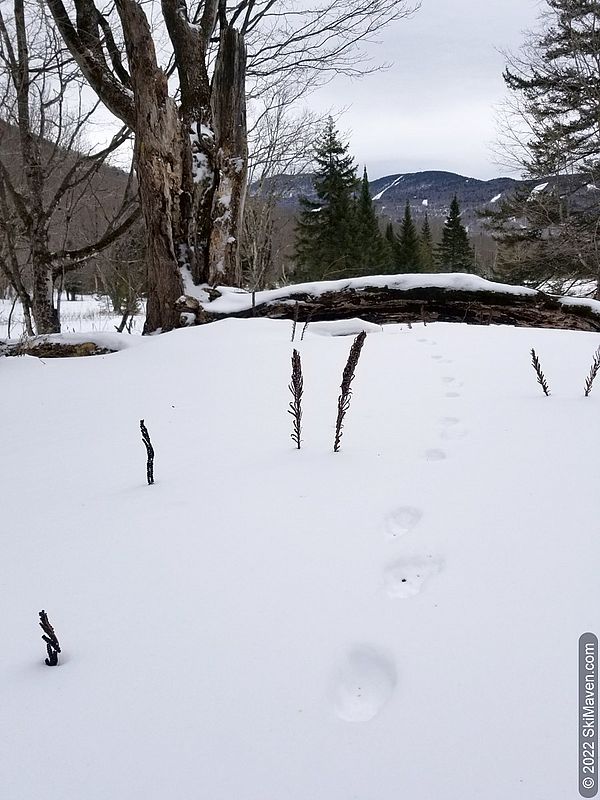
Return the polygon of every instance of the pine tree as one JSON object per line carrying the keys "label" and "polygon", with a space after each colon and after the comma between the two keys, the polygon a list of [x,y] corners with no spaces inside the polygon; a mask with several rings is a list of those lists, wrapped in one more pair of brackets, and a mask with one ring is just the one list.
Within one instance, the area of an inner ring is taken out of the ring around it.
{"label": "pine tree", "polygon": [[365,167],[359,193],[356,202],[354,218],[354,235],[355,257],[357,268],[357,274],[369,275],[385,273],[389,263],[384,240],[381,234],[377,217],[374,209],[370,192],[367,171]]}
{"label": "pine tree", "polygon": [[539,177],[588,166],[597,165],[600,154],[600,130],[597,123],[600,113],[600,98],[597,89],[600,78],[600,3],[595,0],[546,0],[550,10],[543,16],[544,26],[542,33],[532,36],[526,45],[524,57],[514,58],[504,73],[504,79],[510,89],[521,93],[523,102],[520,106],[532,122],[531,129],[534,135],[528,140],[529,160],[526,164],[531,177]]}
{"label": "pine tree", "polygon": [[398,239],[397,260],[397,268],[399,272],[419,272],[421,268],[419,238],[416,227],[412,218],[409,201],[407,201]]}
{"label": "pine tree", "polygon": [[385,229],[384,238],[386,250],[387,262],[388,266],[386,272],[392,274],[396,272],[398,244],[398,240],[393,228],[393,224],[390,220]]}
{"label": "pine tree", "polygon": [[530,227],[533,246],[530,250],[533,260],[538,260],[543,268],[542,251],[548,249],[566,266],[571,261],[573,274],[597,279],[596,297],[600,300],[600,250],[597,245],[600,226],[600,206],[591,187],[600,186],[600,95],[597,90],[600,83],[600,3],[595,0],[547,0],[540,33],[530,35],[521,54],[512,58],[503,76],[507,86],[519,95],[517,102],[519,118],[524,118],[529,132],[525,147],[516,153],[509,140],[505,146],[511,156],[516,155],[526,174],[533,179],[547,181],[548,176],[569,174],[573,180],[567,191],[561,190],[562,195],[573,199],[568,204],[568,216],[560,215],[558,224],[550,223],[543,226],[542,239],[536,239],[536,220],[528,221],[534,215],[528,207],[521,223]]}
{"label": "pine tree", "polygon": [[314,180],[314,186],[317,199],[300,198],[301,212],[297,221],[295,257],[299,275],[304,279],[315,280],[344,277],[355,274],[356,265],[354,204],[354,193],[357,185],[356,170],[353,159],[348,153],[348,145],[343,143],[330,116],[323,133],[316,146],[315,155],[316,170]]}
{"label": "pine tree", "polygon": [[471,247],[466,229],[462,223],[459,203],[456,194],[451,202],[449,214],[444,225],[441,244],[436,249],[436,262],[442,271],[452,272],[459,271],[465,272],[473,271],[475,265],[473,251]]}
{"label": "pine tree", "polygon": [[584,206],[590,193],[587,189],[584,197],[577,195],[577,202],[572,202],[569,177],[562,177],[545,183],[545,189],[534,191],[537,182],[529,181],[518,187],[495,205],[478,213],[485,229],[490,232],[498,247],[492,275],[505,282],[535,286],[546,281],[558,281],[575,276],[589,277],[594,274],[591,265],[593,260],[592,243],[585,234],[592,227]]}
{"label": "pine tree", "polygon": [[421,230],[419,238],[420,260],[421,266],[423,272],[432,272],[434,268],[434,255],[432,235],[427,213],[426,214]]}

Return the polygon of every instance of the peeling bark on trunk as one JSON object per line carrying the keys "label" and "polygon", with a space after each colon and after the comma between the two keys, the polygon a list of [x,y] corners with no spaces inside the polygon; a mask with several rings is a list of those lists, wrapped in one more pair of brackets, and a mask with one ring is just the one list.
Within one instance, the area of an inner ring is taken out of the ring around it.
{"label": "peeling bark on trunk", "polygon": [[147,18],[135,0],[117,0],[117,7],[126,35],[127,52],[135,100],[136,134],[135,156],[141,203],[146,225],[149,294],[144,332],[149,333],[159,330],[169,330],[179,325],[179,315],[175,309],[175,302],[183,293],[183,284],[176,251],[177,244],[182,238],[179,198],[184,167],[184,147],[182,126],[175,103],[169,96],[167,77],[157,63],[154,46]]}
{"label": "peeling bark on trunk", "polygon": [[52,263],[47,248],[32,252],[33,279],[32,294],[32,308],[37,334],[59,333],[61,329],[58,310],[54,305],[54,287]]}
{"label": "peeling bark on trunk", "polygon": [[[102,45],[99,29],[103,21],[93,0],[74,0],[77,17],[73,26],[62,0],[46,0],[67,45],[98,97],[136,133],[135,157],[141,205],[146,225],[149,294],[144,332],[164,331],[199,320],[188,303],[177,303],[184,292],[184,272],[188,269],[194,283],[237,285],[242,281],[238,247],[247,181],[247,138],[245,92],[246,57],[244,33],[227,22],[227,7],[223,0],[204,0],[199,18],[194,21],[187,5],[176,0],[160,0],[163,19],[173,47],[174,63],[179,79],[179,98],[169,97],[167,76],[158,66],[150,23],[140,0],[115,0],[127,53],[128,73],[119,61],[114,72],[107,67],[103,50],[111,44]],[[243,29],[248,20],[235,12],[232,17]],[[218,34],[218,44],[211,81],[209,70]]]}
{"label": "peeling bark on trunk", "polygon": [[209,251],[208,283],[215,284],[241,285],[241,270],[238,238],[241,232],[241,223],[245,199],[248,161],[245,94],[245,77],[246,51],[243,36],[229,25],[222,31],[212,90],[216,146],[216,165],[219,171],[218,185],[214,194],[212,212],[212,227]]}

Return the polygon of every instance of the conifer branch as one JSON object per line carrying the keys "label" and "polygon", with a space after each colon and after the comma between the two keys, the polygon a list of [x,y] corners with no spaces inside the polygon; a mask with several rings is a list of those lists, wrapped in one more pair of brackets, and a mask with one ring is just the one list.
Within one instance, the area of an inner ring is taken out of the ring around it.
{"label": "conifer branch", "polygon": [[153,467],[154,465],[154,450],[149,435],[143,419],[140,422],[140,428],[143,442],[147,451],[147,481],[150,486],[154,483]]}
{"label": "conifer branch", "polygon": [[292,356],[292,373],[289,388],[293,398],[289,405],[288,413],[292,415],[293,419],[293,431],[291,435],[292,440],[296,443],[297,449],[301,449],[301,422],[302,414],[301,403],[303,391],[303,380],[300,353],[294,348]]}
{"label": "conifer branch", "polygon": [[343,372],[341,387],[341,393],[338,399],[338,407],[334,445],[334,452],[339,452],[344,418],[349,408],[352,391],[351,385],[354,378],[356,368],[366,336],[366,332],[362,331],[355,339],[351,347],[346,365]]}
{"label": "conifer branch", "polygon": [[588,397],[592,389],[593,383],[595,379],[600,368],[600,348],[599,346],[594,355],[590,371],[585,383],[585,397]]}
{"label": "conifer branch", "polygon": [[48,619],[46,612],[43,610],[39,612],[40,623],[39,624],[45,634],[41,637],[46,644],[47,656],[44,663],[49,666],[54,666],[58,665],[58,656],[61,652],[60,645],[53,628]]}
{"label": "conifer branch", "polygon": [[532,360],[532,365],[536,373],[538,382],[541,386],[546,396],[549,396],[550,394],[549,388],[538,358],[534,349],[532,348],[531,352]]}

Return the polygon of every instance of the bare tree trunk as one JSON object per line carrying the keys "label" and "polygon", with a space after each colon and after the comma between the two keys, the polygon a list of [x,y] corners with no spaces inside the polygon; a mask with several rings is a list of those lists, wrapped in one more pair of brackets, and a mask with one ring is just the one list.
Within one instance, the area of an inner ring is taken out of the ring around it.
{"label": "bare tree trunk", "polygon": [[209,252],[209,267],[208,282],[212,284],[219,283],[241,285],[241,269],[238,239],[242,229],[241,223],[245,200],[248,166],[245,84],[246,49],[243,36],[230,25],[221,32],[220,46],[213,81],[213,111],[217,152],[216,160],[219,173],[219,182],[213,197],[212,228]]}
{"label": "bare tree trunk", "polygon": [[[246,112],[246,74],[266,91],[280,79],[294,85],[295,98],[311,87],[306,74],[328,70],[356,74],[362,56],[353,51],[371,33],[411,12],[403,0],[332,0],[321,9],[302,2],[291,12],[268,0],[201,0],[193,5],[185,0],[164,0],[150,5],[139,0],[114,0],[127,53],[129,73],[122,62],[112,32],[110,7],[92,0],[71,0],[75,10],[73,21],[62,0],[46,0],[66,44],[98,98],[136,134],[136,165],[142,209],[146,223],[149,291],[145,332],[189,324],[190,314],[177,312],[177,302],[183,293],[189,273],[194,283],[241,284],[239,242],[248,171]],[[168,79],[158,65],[147,12],[156,13],[159,5],[172,48],[170,64],[178,77],[177,92],[168,98]],[[247,56],[247,41],[253,52]]]}
{"label": "bare tree trunk", "polygon": [[171,329],[178,326],[178,315],[175,309],[175,302],[183,293],[183,280],[178,265],[177,242],[181,240],[179,205],[179,194],[182,184],[184,148],[182,126],[175,103],[168,93],[168,80],[162,69],[158,66],[149,24],[144,12],[135,0],[117,0],[117,6],[126,36],[127,52],[135,100],[136,132],[135,156],[141,203],[146,226],[147,240],[146,256],[147,260],[149,297],[144,333]]}
{"label": "bare tree trunk", "polygon": [[60,332],[60,323],[58,310],[54,305],[54,287],[52,263],[48,257],[47,250],[32,252],[33,277],[32,294],[32,308],[37,334],[46,334]]}

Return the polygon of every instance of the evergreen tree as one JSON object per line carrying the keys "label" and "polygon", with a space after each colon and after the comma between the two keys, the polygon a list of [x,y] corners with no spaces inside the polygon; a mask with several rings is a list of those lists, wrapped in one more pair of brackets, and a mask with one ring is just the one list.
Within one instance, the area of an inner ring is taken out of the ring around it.
{"label": "evergreen tree", "polygon": [[387,262],[388,267],[387,272],[392,274],[396,272],[398,243],[398,240],[393,228],[393,224],[390,220],[385,228],[384,239],[386,248]]}
{"label": "evergreen tree", "polygon": [[515,57],[504,73],[504,79],[511,90],[521,93],[522,97],[519,107],[528,117],[533,135],[527,142],[528,158],[525,164],[531,177],[540,177],[569,170],[597,166],[600,153],[600,130],[598,123],[600,112],[600,97],[597,89],[600,78],[600,3],[595,0],[547,0],[548,10],[542,17],[544,28],[540,34],[532,35],[526,45],[523,57]]}
{"label": "evergreen tree", "polygon": [[536,286],[545,281],[559,281],[576,276],[589,277],[594,275],[595,240],[588,235],[598,214],[596,202],[588,189],[572,198],[572,189],[578,185],[578,177],[560,176],[544,184],[544,189],[536,188],[536,182],[528,181],[492,207],[477,214],[498,245],[493,271],[493,276],[506,282]]}
{"label": "evergreen tree", "polygon": [[409,201],[407,201],[398,239],[397,258],[397,268],[399,272],[419,272],[421,268],[419,238],[416,227],[412,218]]}
{"label": "evergreen tree", "polygon": [[[547,7],[541,16],[542,27],[539,33],[529,35],[522,53],[511,58],[504,75],[507,86],[520,96],[516,102],[519,118],[524,118],[529,132],[524,148],[517,151],[507,141],[506,148],[511,157],[516,155],[529,178],[546,182],[549,176],[569,175],[573,178],[567,190],[562,189],[560,194],[572,196],[567,208],[561,198],[553,199],[550,194],[545,198],[534,197],[530,204],[551,203],[552,220],[543,225],[541,217],[527,206],[518,221],[529,228],[531,245],[527,247],[527,266],[540,277],[547,268],[543,260],[544,251],[549,250],[553,258],[558,258],[557,275],[561,264],[568,271],[570,262],[574,275],[598,278],[596,297],[600,300],[600,249],[598,245],[598,232],[600,228],[600,206],[589,187],[600,185],[600,92],[600,3],[595,0],[546,0]],[[523,250],[512,247],[507,252],[512,260]],[[507,219],[508,237],[504,237],[509,245],[513,245],[513,236]],[[560,215],[554,212],[561,205]]]}
{"label": "evergreen tree", "polygon": [[432,235],[427,213],[426,213],[419,237],[420,263],[423,272],[432,272],[434,268],[434,255]]}
{"label": "evergreen tree", "polygon": [[295,257],[300,277],[309,280],[344,277],[355,274],[356,263],[355,236],[355,206],[354,193],[357,185],[356,170],[353,159],[348,153],[348,145],[343,143],[330,116],[323,133],[317,144],[315,154],[316,170],[314,180],[314,186],[317,199],[300,198],[301,212],[297,221]]}
{"label": "evergreen tree", "polygon": [[368,275],[386,273],[389,262],[385,244],[380,231],[370,192],[367,171],[365,167],[356,204],[354,218],[354,240],[357,274]]}
{"label": "evergreen tree", "polygon": [[451,202],[449,214],[444,225],[441,244],[436,249],[436,261],[442,271],[473,271],[475,265],[473,251],[471,247],[466,229],[461,221],[461,212],[456,194]]}

